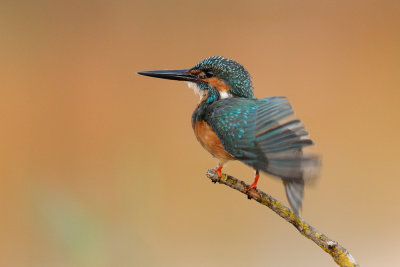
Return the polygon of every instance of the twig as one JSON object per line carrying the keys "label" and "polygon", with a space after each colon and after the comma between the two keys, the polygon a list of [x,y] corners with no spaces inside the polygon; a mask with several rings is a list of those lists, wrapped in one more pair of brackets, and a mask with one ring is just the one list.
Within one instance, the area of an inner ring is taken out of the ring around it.
{"label": "twig", "polygon": [[245,194],[262,204],[268,207],[284,219],[293,225],[301,234],[310,239],[325,251],[330,254],[338,265],[347,267],[354,266],[360,266],[346,248],[343,247],[337,242],[331,239],[310,225],[297,215],[293,211],[271,196],[258,189],[252,189],[248,191],[247,188],[250,186],[244,182],[226,174],[222,174],[220,179],[214,170],[211,169],[207,171],[207,177],[215,183],[217,182],[228,186]]}

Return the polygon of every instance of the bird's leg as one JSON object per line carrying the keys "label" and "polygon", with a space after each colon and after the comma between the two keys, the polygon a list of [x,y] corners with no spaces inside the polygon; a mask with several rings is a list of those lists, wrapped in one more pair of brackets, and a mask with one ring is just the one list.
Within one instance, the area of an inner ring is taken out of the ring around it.
{"label": "bird's leg", "polygon": [[[217,174],[219,179],[220,180],[222,176],[222,169],[225,164],[228,161],[224,159],[219,159],[218,164],[214,170],[215,170]],[[214,182],[212,183],[216,183],[219,180],[212,180]]]}
{"label": "bird's leg", "polygon": [[256,170],[254,181],[248,188],[248,190],[253,189],[253,188],[256,189],[257,187],[257,183],[259,179],[259,170]]}
{"label": "bird's leg", "polygon": [[216,166],[215,170],[217,173],[219,178],[223,177],[222,176],[222,173],[223,163],[219,162],[217,168]]}
{"label": "bird's leg", "polygon": [[217,180],[212,180],[213,183],[215,183],[219,180],[221,179],[222,175],[222,170],[223,166],[226,162],[227,161],[219,160],[218,164],[214,170],[215,170],[217,174],[219,179]]}
{"label": "bird's leg", "polygon": [[257,187],[257,183],[259,179],[259,171],[257,168],[255,175],[254,182],[248,187],[246,193],[247,191],[247,196],[249,200],[250,199],[251,200],[252,198],[250,194],[248,194],[248,192],[252,189],[256,189]]}

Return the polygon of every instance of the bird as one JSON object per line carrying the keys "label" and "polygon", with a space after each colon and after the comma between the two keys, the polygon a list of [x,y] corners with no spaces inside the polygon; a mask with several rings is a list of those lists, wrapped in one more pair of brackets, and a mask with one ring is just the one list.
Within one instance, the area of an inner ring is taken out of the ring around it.
{"label": "bird", "polygon": [[228,161],[237,160],[251,167],[255,170],[254,182],[247,188],[247,192],[257,187],[260,171],[282,180],[288,201],[293,210],[297,215],[302,206],[305,184],[319,176],[320,159],[318,155],[304,153],[303,149],[314,144],[305,128],[299,119],[289,119],[294,112],[286,97],[275,96],[258,99],[254,97],[252,81],[249,73],[242,65],[235,61],[221,56],[212,56],[201,61],[191,68],[187,69],[140,71],[138,74],[152,77],[173,80],[184,81],[199,95],[200,100],[192,115],[192,127],[199,143],[213,156],[219,161],[215,169],[220,179],[222,175],[222,169]]}

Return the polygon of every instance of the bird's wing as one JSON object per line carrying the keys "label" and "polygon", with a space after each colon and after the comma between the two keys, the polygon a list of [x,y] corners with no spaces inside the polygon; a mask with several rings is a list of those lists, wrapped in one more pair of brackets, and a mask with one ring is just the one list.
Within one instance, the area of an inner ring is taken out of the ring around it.
{"label": "bird's wing", "polygon": [[210,106],[207,114],[206,120],[219,137],[226,151],[242,162],[255,168],[279,177],[283,180],[287,197],[295,213],[301,208],[305,182],[318,176],[319,160],[317,156],[303,154],[302,148],[314,144],[309,138],[307,132],[299,120],[282,121],[294,113],[286,98],[282,97],[271,97],[259,100],[253,99],[234,98],[217,101]]}
{"label": "bird's wing", "polygon": [[282,121],[294,113],[286,98],[282,97],[268,97],[270,98],[257,99],[231,98],[217,101],[210,106],[206,116],[206,120],[219,137],[225,149],[237,159],[255,168],[282,178],[283,180],[290,181],[297,179],[307,179],[306,175],[312,175],[311,168],[318,165],[318,158],[314,156],[310,156],[302,154],[302,148],[314,144],[308,137],[308,133],[298,120],[292,120],[282,123]]}

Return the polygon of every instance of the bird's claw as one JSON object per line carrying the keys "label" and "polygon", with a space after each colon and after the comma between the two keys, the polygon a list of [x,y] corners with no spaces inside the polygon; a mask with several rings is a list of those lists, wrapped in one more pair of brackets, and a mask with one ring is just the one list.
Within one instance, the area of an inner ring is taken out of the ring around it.
{"label": "bird's claw", "polygon": [[211,181],[215,184],[221,180],[222,174],[222,166],[217,166],[214,170],[216,173],[218,177],[217,179],[211,179]]}
{"label": "bird's claw", "polygon": [[257,190],[257,188],[256,183],[255,183],[251,184],[251,185],[247,187],[246,192],[247,197],[250,201],[252,198],[252,197],[249,193],[252,189]]}

